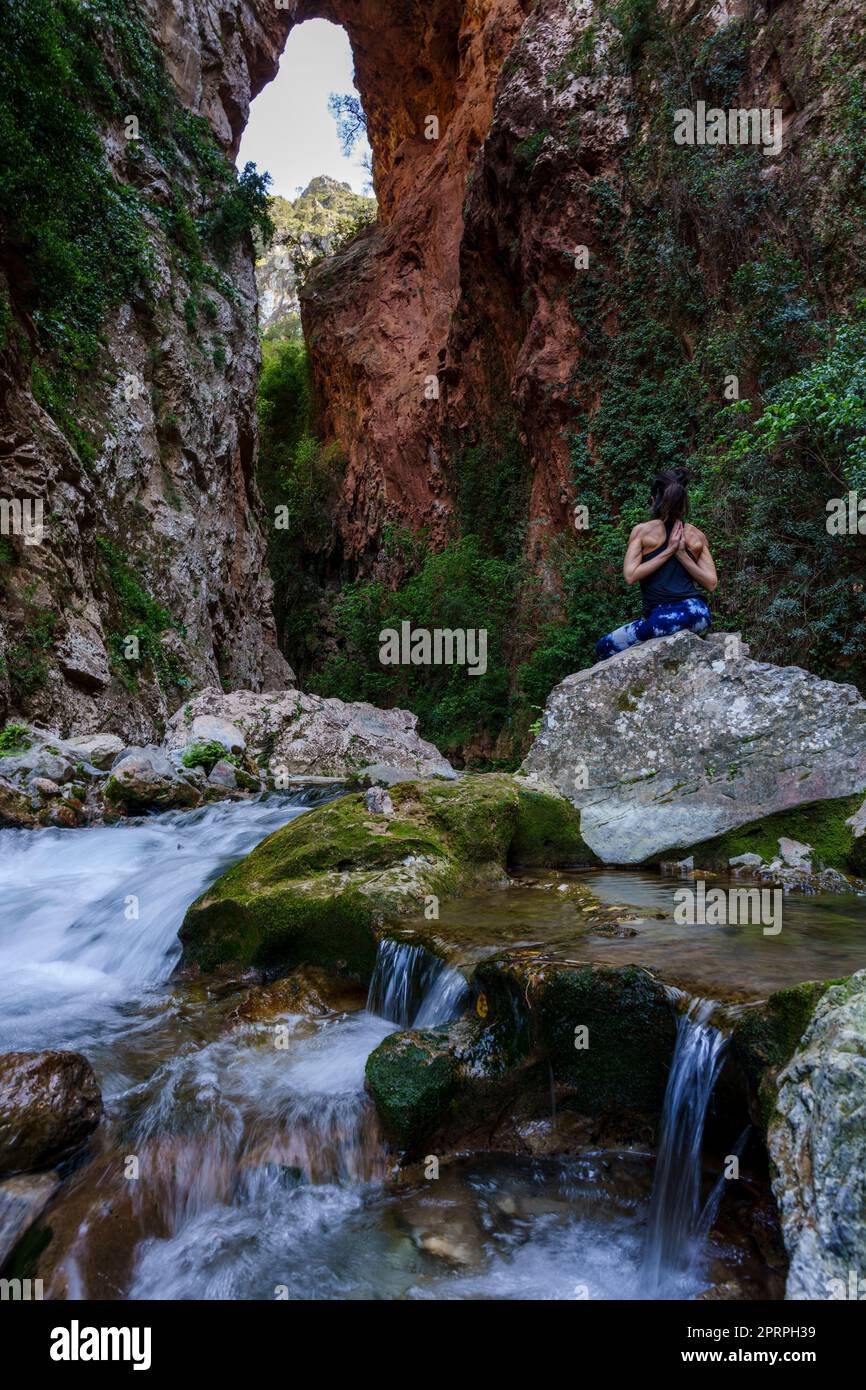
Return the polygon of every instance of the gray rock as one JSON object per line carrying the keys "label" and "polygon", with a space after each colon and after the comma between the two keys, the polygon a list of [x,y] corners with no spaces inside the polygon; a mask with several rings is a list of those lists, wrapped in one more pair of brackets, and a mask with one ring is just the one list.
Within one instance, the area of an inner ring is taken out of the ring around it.
{"label": "gray rock", "polygon": [[61,795],[61,788],[59,784],[47,778],[37,776],[29,779],[27,784],[30,791],[37,793],[43,797],[56,797]]}
{"label": "gray rock", "polygon": [[683,631],[633,648],[566,678],[548,697],[540,731],[521,770],[549,782],[581,809],[581,832],[587,844],[604,862],[628,864],[687,848],[788,807],[860,793],[866,786],[866,702],[854,687],[820,679],[797,667],[779,667],[750,660],[736,634],[718,634],[710,641]]}
{"label": "gray rock", "polygon": [[812,872],[812,847],[787,837],[780,837],[778,841],[780,857],[786,867]]}
{"label": "gray rock", "polygon": [[866,969],[827,991],[820,1001],[799,1047],[779,1078],[775,1110],[769,1125],[768,1144],[773,1166],[773,1186],[790,1261],[786,1297],[790,1299],[824,1299],[848,1296],[838,1290],[848,1287],[850,1271],[866,1277]]}
{"label": "gray rock", "polygon": [[45,778],[59,784],[72,780],[75,776],[72,762],[59,751],[50,751],[60,745],[59,744],[36,746],[19,755],[3,758],[0,763],[4,777],[14,780],[28,780],[34,778]]}
{"label": "gray rock", "polygon": [[57,663],[73,683],[91,691],[97,691],[107,686],[111,679],[111,672],[104,644],[98,634],[90,633],[77,627],[70,627],[63,641],[56,649]]}
{"label": "gray rock", "polygon": [[855,814],[845,822],[850,827],[855,839],[861,839],[866,832],[866,799]]}
{"label": "gray rock", "polygon": [[59,1177],[53,1172],[11,1177],[0,1183],[0,1268],[16,1245],[42,1213],[59,1185]]}
{"label": "gray rock", "polygon": [[225,760],[220,760],[213,767],[207,779],[208,786],[233,790],[237,788],[237,777],[235,767],[229,762]]}
{"label": "gray rock", "polygon": [[728,863],[730,867],[737,869],[754,869],[762,866],[764,862],[760,854],[750,852],[729,858]]}
{"label": "gray rock", "polygon": [[246,740],[240,729],[228,720],[208,715],[200,715],[192,719],[190,743],[197,743],[215,742],[220,744],[229,752],[241,755],[246,749]]}
{"label": "gray rock", "polygon": [[169,720],[164,746],[168,751],[185,748],[192,740],[195,723],[204,716],[238,728],[246,741],[247,750],[268,777],[279,782],[296,776],[345,777],[357,775],[372,764],[386,764],[411,778],[437,776],[454,777],[454,771],[434,746],[418,737],[416,716],[404,710],[380,710],[366,703],[349,703],[291,690],[277,693],[242,690],[227,693],[212,686],[185,703]]}
{"label": "gray rock", "polygon": [[182,777],[169,757],[163,750],[154,748],[127,749],[114,764],[105,789],[105,802],[133,809],[184,807],[198,804],[201,794],[186,777]]}
{"label": "gray rock", "polygon": [[64,740],[64,747],[83,762],[88,763],[97,769],[105,771],[110,769],[114,761],[124,750],[125,745],[118,736],[108,733],[98,733],[93,735],[77,736]]}
{"label": "gray rock", "polygon": [[385,789],[378,787],[372,787],[365,793],[365,804],[369,813],[389,817],[393,817],[395,813],[392,798]]}

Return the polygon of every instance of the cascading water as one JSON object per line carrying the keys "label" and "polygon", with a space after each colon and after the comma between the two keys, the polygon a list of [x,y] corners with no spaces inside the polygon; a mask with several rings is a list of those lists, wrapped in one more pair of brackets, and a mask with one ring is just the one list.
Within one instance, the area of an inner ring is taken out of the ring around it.
{"label": "cascading water", "polygon": [[376,962],[368,993],[367,1009],[402,1028],[430,1028],[447,1022],[459,1016],[468,996],[468,987],[463,975],[422,947],[394,940],[384,940],[379,944]]}
{"label": "cascading water", "polygon": [[[460,1015],[469,991],[463,974],[408,941],[382,941],[365,1009],[316,1017],[284,1014],[264,1022],[238,1020],[235,993],[170,978],[179,952],[177,932],[188,905],[210,882],[269,833],[327,797],[318,789],[293,797],[229,804],[84,830],[0,831],[0,1050],[56,1046],[82,1050],[95,1066],[107,1108],[90,1161],[66,1179],[48,1216],[53,1234],[44,1269],[52,1297],[205,1298],[428,1298],[566,1298],[585,1283],[593,1297],[640,1297],[651,1282],[640,1256],[646,1165],[641,1155],[504,1165],[501,1156],[463,1175],[458,1164],[443,1167],[440,1180],[399,1195],[383,1183],[387,1155],[363,1081],[367,1055],[396,1027],[434,1027]],[[684,1141],[702,1125],[705,1104],[683,1100],[694,1089],[709,1096],[713,1066],[699,1061],[699,1035],[712,1054],[717,1031],[695,1017],[696,1037],[683,1024],[669,1096],[672,1176],[685,1150],[696,1175],[699,1148]],[[667,1269],[674,1175],[664,1181],[661,1157],[653,1225]],[[675,1290],[696,1293],[701,1286],[693,1271]],[[691,1064],[704,1081],[685,1082]]]}
{"label": "cascading water", "polygon": [[0,901],[5,929],[0,936],[0,1050],[61,1046],[87,1049],[116,1031],[130,1029],[128,1005],[168,978],[181,952],[177,934],[187,907],[216,877],[276,829],[334,794],[309,788],[290,797],[273,797],[239,804],[221,803],[193,812],[172,812],[119,825],[76,830],[0,830]]}
{"label": "cascading water", "polygon": [[723,1033],[709,1022],[716,1004],[695,998],[680,1018],[674,1054],[662,1112],[656,1171],[651,1201],[642,1274],[643,1294],[647,1297],[659,1297],[668,1285],[673,1291],[694,1260],[700,1210],[701,1152],[706,1113],[726,1054],[727,1040]]}

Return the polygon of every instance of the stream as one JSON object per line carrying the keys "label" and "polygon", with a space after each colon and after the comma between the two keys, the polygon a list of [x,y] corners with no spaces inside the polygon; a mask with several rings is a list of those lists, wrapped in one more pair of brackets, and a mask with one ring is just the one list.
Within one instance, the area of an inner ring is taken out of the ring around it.
{"label": "stream", "polygon": [[[39,1266],[52,1297],[151,1299],[463,1299],[688,1298],[735,1275],[742,1297],[768,1297],[761,1262],[730,1216],[715,1223],[714,1171],[705,1169],[700,1135],[726,1045],[709,1001],[693,1001],[681,1017],[657,1157],[637,1147],[561,1158],[479,1154],[445,1165],[438,1180],[395,1183],[364,1080],[365,1058],[392,1030],[435,1025],[458,1016],[466,1004],[465,974],[407,943],[383,942],[367,998],[320,1016],[281,1015],[281,1043],[274,1046],[275,1025],[229,1017],[238,995],[216,983],[172,980],[183,913],[202,889],[270,832],[334,794],[318,789],[82,830],[0,831],[0,1051],[64,1047],[84,1052],[96,1070],[107,1110],[92,1160],[70,1176],[43,1222],[53,1234]],[[537,915],[517,929],[521,900],[560,925],[555,896],[518,888],[490,893],[470,906],[468,921],[480,939],[494,915],[523,940],[544,936]],[[658,905],[674,886],[646,878],[638,906]],[[640,960],[641,941],[604,943],[604,950]],[[636,901],[622,875],[596,874],[619,888],[620,901]],[[449,909],[451,926],[468,922],[465,903]]]}

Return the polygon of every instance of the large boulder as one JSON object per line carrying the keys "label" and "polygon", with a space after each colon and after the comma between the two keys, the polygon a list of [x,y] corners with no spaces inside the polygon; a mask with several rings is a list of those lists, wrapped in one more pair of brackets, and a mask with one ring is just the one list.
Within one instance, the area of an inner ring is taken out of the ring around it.
{"label": "large boulder", "polygon": [[855,1297],[863,1297],[856,1285],[866,1270],[866,971],[860,971],[842,984],[830,987],[820,1000],[800,1046],[780,1076],[774,1114],[770,1122],[768,1144],[773,1167],[773,1186],[790,1263],[786,1296],[790,1299],[850,1298],[851,1272],[855,1272]]}
{"label": "large boulder", "polygon": [[50,1050],[41,1052],[19,1052],[0,1055],[0,1176],[51,1167],[80,1148],[98,1124],[102,1113],[101,1095],[91,1065],[82,1055],[72,1052]]}
{"label": "large boulder", "polygon": [[399,783],[379,803],[360,793],[348,795],[295,819],[270,836],[218,880],[189,908],[180,932],[183,967],[323,965],[364,981],[370,977],[378,942],[386,925],[408,916],[421,917],[429,900],[459,893],[480,883],[500,882],[514,844],[546,855],[557,836],[557,852],[568,862],[586,862],[587,854],[570,819],[568,804],[545,794],[527,796],[513,776],[489,774],[445,782],[437,780]]}
{"label": "large boulder", "polygon": [[401,709],[381,710],[365,703],[349,703],[293,690],[260,694],[244,690],[228,693],[209,687],[187,702],[172,716],[166,729],[165,746],[169,751],[182,749],[202,738],[204,728],[212,730],[207,736],[227,743],[239,736],[262,771],[270,776],[326,776],[341,779],[375,768],[388,775],[381,780],[394,780],[394,773],[409,778],[439,776],[453,779],[455,772],[434,746],[417,736],[417,716]]}
{"label": "large boulder", "polygon": [[564,679],[548,697],[541,729],[522,767],[523,774],[553,786],[580,808],[582,838],[605,863],[635,864],[688,848],[788,808],[861,794],[866,786],[866,702],[854,687],[823,680],[797,667],[779,667],[751,660],[737,634],[715,634],[705,640],[686,631],[636,646]]}

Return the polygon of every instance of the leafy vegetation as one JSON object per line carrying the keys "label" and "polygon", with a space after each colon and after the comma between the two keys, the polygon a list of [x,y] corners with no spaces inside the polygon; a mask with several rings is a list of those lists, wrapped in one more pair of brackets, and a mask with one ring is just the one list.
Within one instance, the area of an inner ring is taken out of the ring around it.
{"label": "leafy vegetation", "polygon": [[[99,355],[106,312],[121,301],[154,308],[153,218],[160,222],[178,257],[178,265],[193,286],[221,280],[218,269],[207,264],[209,256],[224,260],[233,246],[254,228],[262,238],[269,234],[267,178],[248,165],[239,178],[217,145],[207,122],[181,107],[136,0],[21,0],[0,10],[0,219],[4,228],[5,256],[11,258],[18,310],[30,313],[37,330],[39,360],[34,369],[34,391],[88,463],[94,454],[93,444],[76,420],[75,400],[82,374],[92,371]],[[145,146],[164,164],[175,186],[168,207],[155,202],[132,185]],[[126,126],[132,117],[138,122],[138,136],[126,139],[128,179],[111,170],[100,135],[108,124]],[[187,208],[200,202],[197,219]]]}
{"label": "leafy vegetation", "polygon": [[0,733],[0,756],[12,756],[26,751],[33,745],[26,726],[14,723],[7,723]]}
{"label": "leafy vegetation", "polygon": [[223,747],[223,745],[215,741],[201,741],[192,744],[184,750],[181,760],[183,766],[190,768],[201,766],[208,775],[219,761],[226,761],[235,766],[240,766],[239,759]]}
{"label": "leafy vegetation", "polygon": [[[175,623],[170,613],[151,596],[131,564],[116,546],[103,537],[97,537],[97,544],[105,577],[113,594],[117,612],[118,628],[109,634],[108,643],[114,662],[115,671],[132,690],[137,687],[137,669],[149,662],[162,688],[186,687],[190,684],[174,654],[168,650],[162,640],[163,635],[172,629],[185,637],[185,630]],[[138,658],[130,658],[128,654],[128,638],[137,638]]]}

